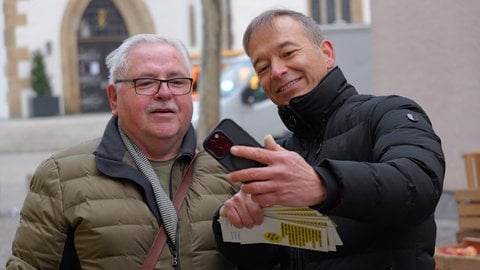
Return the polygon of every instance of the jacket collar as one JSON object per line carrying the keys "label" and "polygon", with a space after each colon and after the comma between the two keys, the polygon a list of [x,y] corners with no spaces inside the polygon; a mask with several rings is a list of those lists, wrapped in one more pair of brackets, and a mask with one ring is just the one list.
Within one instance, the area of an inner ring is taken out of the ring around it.
{"label": "jacket collar", "polygon": [[[143,197],[145,201],[158,220],[160,220],[160,216],[153,193],[153,190],[149,182],[141,172],[137,168],[132,158],[126,149],[118,131],[118,117],[112,116],[107,125],[100,143],[95,152],[94,151],[96,165],[97,169],[104,174],[115,179],[127,179],[136,183],[143,189]],[[181,146],[180,153],[175,162],[176,163],[183,160],[186,166],[190,163],[194,156],[196,148],[196,136],[194,128],[191,124],[184,138]]]}
{"label": "jacket collar", "polygon": [[313,138],[323,136],[323,132],[329,117],[348,97],[357,94],[355,88],[348,83],[340,68],[336,67],[331,70],[313,90],[304,95],[293,98],[287,106],[278,106],[278,112],[285,126],[297,136],[303,138]]}
{"label": "jacket collar", "polygon": [[[127,152],[120,135],[118,131],[118,117],[112,116],[107,125],[105,130],[101,141],[95,153],[97,156],[101,156],[113,161],[122,162]],[[191,124],[184,138],[181,147],[179,156],[183,158],[192,158],[195,152],[196,146],[196,135],[194,129]]]}

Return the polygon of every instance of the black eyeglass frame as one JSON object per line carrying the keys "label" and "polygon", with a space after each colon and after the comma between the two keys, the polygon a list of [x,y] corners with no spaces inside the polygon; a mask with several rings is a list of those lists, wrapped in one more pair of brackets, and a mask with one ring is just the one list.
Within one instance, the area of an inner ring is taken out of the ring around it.
{"label": "black eyeglass frame", "polygon": [[[172,95],[179,96],[190,94],[193,88],[193,78],[185,77],[179,77],[168,79],[160,79],[148,77],[138,77],[140,78],[128,79],[122,79],[116,80],[115,79],[114,84],[127,82],[132,82],[134,87],[136,95],[148,96],[152,96],[156,95],[159,91],[162,84],[163,83],[167,83],[167,87],[170,91],[170,87],[169,82],[172,81],[180,79],[186,79],[190,81],[190,86],[187,92],[185,93],[180,94],[176,94],[172,92]],[[137,86],[136,82],[139,80],[144,80],[146,79],[160,82],[159,83],[156,92],[152,94],[142,94],[137,92]]]}

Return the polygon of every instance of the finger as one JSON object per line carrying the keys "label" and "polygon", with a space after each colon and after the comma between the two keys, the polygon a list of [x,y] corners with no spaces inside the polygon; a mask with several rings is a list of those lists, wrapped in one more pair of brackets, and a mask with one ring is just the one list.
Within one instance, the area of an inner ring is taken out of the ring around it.
{"label": "finger", "polygon": [[220,209],[219,211],[219,215],[222,217],[227,217],[227,213],[225,209],[225,208],[224,204]]}
{"label": "finger", "polygon": [[264,215],[263,208],[262,206],[256,203],[251,200],[250,199],[247,203],[247,208],[253,220],[254,224],[255,225],[259,225],[263,223],[263,219]]}
{"label": "finger", "polygon": [[257,221],[258,217],[252,216],[252,213],[256,213],[259,211],[255,209],[255,205],[253,205],[249,194],[246,194],[241,191],[236,194],[231,198],[225,202],[224,207],[222,207],[226,209],[225,213],[232,224],[234,226],[237,228],[247,227],[248,228],[252,228]]}
{"label": "finger", "polygon": [[[256,180],[254,181],[244,182],[241,187],[241,191],[246,194],[250,194],[250,199],[252,199],[252,195],[259,195],[265,193],[272,192],[274,191],[269,184],[268,186],[268,180]],[[258,203],[257,201],[254,202]]]}
{"label": "finger", "polygon": [[271,134],[269,134],[265,136],[264,141],[264,145],[266,149],[279,151],[280,150],[286,151],[283,147],[276,143],[275,139],[273,138]]}
{"label": "finger", "polygon": [[251,211],[247,205],[244,205],[245,208],[242,209],[236,208],[238,216],[239,216],[240,220],[240,224],[238,224],[240,228],[241,227],[252,228],[256,223],[256,218],[253,216]]}
{"label": "finger", "polygon": [[271,134],[269,134],[265,136],[264,141],[264,149],[257,147],[248,146],[236,145],[232,146],[230,150],[231,154],[241,157],[251,157],[250,159],[258,160],[255,158],[259,157],[263,154],[267,153],[266,149],[268,150],[272,150],[276,151],[281,150],[288,151],[283,148],[283,147],[278,144],[277,144],[275,140]]}
{"label": "finger", "polygon": [[241,194],[237,193],[229,199],[225,201],[219,212],[220,216],[227,218],[235,227],[239,228],[243,225],[240,223],[242,223],[240,215],[241,215],[241,210],[237,209],[239,208],[241,209],[244,203],[241,197],[242,197]]}
{"label": "finger", "polygon": [[273,194],[275,193],[262,193],[264,194],[259,194],[251,195],[251,197],[252,201],[253,201],[262,207],[262,209],[263,211],[263,208],[267,208],[275,204],[279,204],[275,195]]}
{"label": "finger", "polygon": [[230,153],[235,156],[251,160],[256,161],[262,164],[268,164],[272,150],[267,149],[259,147],[252,147],[240,145],[235,145],[230,148]]}
{"label": "finger", "polygon": [[[268,170],[264,170],[267,166],[261,167],[252,167],[244,169],[241,169],[229,172],[226,176],[227,181],[231,183],[241,183],[245,184],[256,181],[261,181],[267,179],[265,175],[268,175]],[[250,152],[244,148],[238,150],[242,153],[236,156],[238,156],[246,159],[255,160],[260,163],[267,165],[267,161],[271,159],[265,156],[261,157],[256,156],[254,152]],[[267,151],[266,149],[257,148],[260,150]],[[241,148],[241,146],[238,147]]]}

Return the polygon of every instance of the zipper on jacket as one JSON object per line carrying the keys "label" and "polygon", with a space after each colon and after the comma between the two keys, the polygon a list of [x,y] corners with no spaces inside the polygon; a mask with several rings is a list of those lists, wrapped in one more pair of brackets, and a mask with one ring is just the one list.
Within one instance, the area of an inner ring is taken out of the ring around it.
{"label": "zipper on jacket", "polygon": [[[167,242],[170,251],[171,257],[171,263],[172,269],[179,270],[180,270],[180,259],[178,255],[178,250],[180,249],[175,246],[177,245],[173,245],[173,242],[168,237]],[[177,244],[178,242],[178,237],[179,239],[178,233],[178,229],[177,227],[176,242]]]}
{"label": "zipper on jacket", "polygon": [[312,151],[308,151],[306,156],[304,157],[307,162],[308,163],[312,166],[317,166],[319,163],[321,159],[320,157],[320,153],[323,147],[323,140],[319,139],[315,139],[312,143],[307,144],[307,148],[310,149],[312,149]]}
{"label": "zipper on jacket", "polygon": [[180,251],[179,242],[179,224],[177,224],[176,242],[177,244],[175,248],[171,253],[172,255],[172,259],[171,264],[174,269],[179,270],[181,269],[180,263],[180,259],[178,255],[179,249]]}
{"label": "zipper on jacket", "polygon": [[171,266],[172,265],[175,269],[178,264],[177,256],[176,254],[172,254]]}

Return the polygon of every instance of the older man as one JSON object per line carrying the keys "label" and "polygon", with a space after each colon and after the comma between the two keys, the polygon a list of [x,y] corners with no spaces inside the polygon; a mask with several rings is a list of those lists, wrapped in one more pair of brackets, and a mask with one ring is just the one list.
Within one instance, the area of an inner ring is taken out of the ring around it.
{"label": "older man", "polygon": [[[40,165],[32,179],[30,189],[22,209],[20,222],[12,245],[12,254],[7,263],[7,269],[139,269],[143,264],[159,230],[165,230],[167,244],[159,256],[155,269],[235,269],[216,250],[215,242],[211,229],[211,218],[215,211],[234,191],[234,186],[225,180],[225,175],[218,163],[203,151],[197,154],[195,132],[191,123],[193,107],[191,93],[192,87],[191,66],[188,54],[183,45],[177,41],[156,35],[141,34],[129,38],[107,57],[106,62],[110,72],[110,83],[107,90],[113,116],[107,125],[103,137],[84,143],[54,154]],[[189,166],[193,168],[192,179],[181,208],[176,213],[171,200],[176,193]]]}

